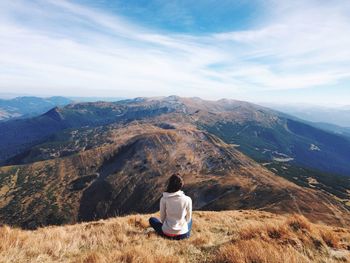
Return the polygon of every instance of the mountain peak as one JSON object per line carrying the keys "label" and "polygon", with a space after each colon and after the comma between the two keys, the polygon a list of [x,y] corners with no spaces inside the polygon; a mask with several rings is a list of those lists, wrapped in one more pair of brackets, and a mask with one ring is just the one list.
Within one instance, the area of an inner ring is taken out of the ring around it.
{"label": "mountain peak", "polygon": [[48,117],[56,121],[62,121],[64,118],[62,114],[61,113],[61,109],[59,107],[55,107],[53,108],[44,114],[42,115]]}

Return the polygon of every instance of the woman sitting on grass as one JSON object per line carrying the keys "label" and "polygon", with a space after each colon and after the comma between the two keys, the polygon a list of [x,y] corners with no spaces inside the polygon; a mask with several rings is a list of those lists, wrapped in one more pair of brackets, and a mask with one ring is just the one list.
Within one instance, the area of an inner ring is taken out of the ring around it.
{"label": "woman sitting on grass", "polygon": [[164,192],[162,197],[160,201],[160,221],[156,218],[152,217],[148,220],[150,224],[159,235],[172,239],[179,240],[189,238],[192,226],[192,202],[191,198],[185,195],[181,190],[184,184],[182,178],[179,174],[175,174],[170,177],[167,188],[166,192]]}

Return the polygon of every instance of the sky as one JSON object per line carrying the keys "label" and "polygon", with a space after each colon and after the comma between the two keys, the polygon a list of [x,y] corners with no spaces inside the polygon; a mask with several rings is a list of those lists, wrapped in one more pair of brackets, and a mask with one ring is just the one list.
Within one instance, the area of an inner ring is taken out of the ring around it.
{"label": "sky", "polygon": [[231,98],[256,102],[291,103],[307,103],[325,105],[350,105],[350,0],[219,0],[54,0],[0,0],[0,93],[22,94],[44,96],[58,95],[69,96],[130,97],[176,95],[190,97],[194,96],[209,99]]}

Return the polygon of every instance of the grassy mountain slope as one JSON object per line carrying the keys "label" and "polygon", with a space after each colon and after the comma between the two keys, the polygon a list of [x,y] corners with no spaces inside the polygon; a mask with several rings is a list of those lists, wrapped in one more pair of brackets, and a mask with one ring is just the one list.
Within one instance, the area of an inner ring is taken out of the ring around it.
{"label": "grassy mountain slope", "polygon": [[[1,141],[0,154],[11,156],[0,169],[0,221],[28,228],[33,228],[44,225],[70,223],[82,220],[91,220],[136,212],[150,213],[157,210],[158,202],[167,177],[174,172],[181,172],[187,183],[186,190],[194,200],[195,208],[204,210],[259,209],[281,213],[296,211],[304,214],[313,221],[320,221],[336,224],[345,224],[349,219],[350,177],[337,176],[326,169],[348,170],[348,143],[347,139],[286,118],[271,110],[245,102],[228,100],[206,101],[196,98],[181,98],[172,96],[165,98],[142,98],[111,103],[104,102],[71,104],[63,108],[55,108],[36,118],[6,122],[0,125]],[[303,166],[317,166],[320,170]],[[280,178],[276,174],[286,178],[294,183]],[[259,165],[247,156],[259,161]]]}
{"label": "grassy mountain slope", "polygon": [[218,136],[226,142],[239,145],[241,151],[256,160],[265,162],[275,160],[282,162],[290,162],[297,165],[320,170],[326,172],[348,176],[350,172],[350,140],[346,137],[321,130],[304,123],[289,118],[284,115],[260,106],[245,102],[231,100],[205,101],[198,98],[181,98],[174,96],[163,98],[142,98],[111,103],[104,102],[71,104],[63,108],[56,108],[37,118],[7,122],[0,125],[0,161],[4,161],[42,142],[55,133],[66,129],[79,128],[86,126],[93,127],[115,123],[127,123],[134,120],[141,120],[146,121],[153,118],[171,118],[181,122],[193,124]]}
{"label": "grassy mountain slope", "polygon": [[199,110],[195,111],[191,116],[200,127],[214,134],[222,139],[227,143],[235,144],[239,146],[239,150],[258,161],[265,162],[276,160],[280,162],[287,162],[310,168],[316,168],[322,171],[346,175],[350,175],[350,141],[348,137],[330,133],[307,124],[293,119],[288,118],[284,115],[256,105],[241,102],[229,101],[216,101],[208,110],[208,106],[199,108],[199,106],[195,105]]}
{"label": "grassy mountain slope", "polygon": [[92,103],[82,103],[72,104],[62,108],[54,108],[42,115],[37,117],[20,120],[13,120],[0,124],[0,163],[38,144],[46,141],[50,141],[50,136],[67,129],[87,127],[94,127],[116,123],[126,123],[134,120],[145,119],[174,111],[176,107],[170,107],[165,103],[160,102],[136,104],[129,102],[122,101],[117,103],[98,102]]}
{"label": "grassy mountain slope", "polygon": [[133,215],[81,224],[42,228],[34,231],[25,231],[4,226],[0,227],[0,262],[70,262],[74,263],[141,262],[216,262],[249,263],[257,262],[266,263],[280,263],[285,262],[294,263],[329,262],[350,262],[350,229],[313,224],[303,217],[296,215],[282,216],[265,212],[253,211],[226,211],[224,212],[194,212],[194,219],[192,235],[190,239],[182,241],[171,241],[157,236],[148,226],[148,215]]}
{"label": "grassy mountain slope", "polygon": [[[321,221],[337,225],[350,223],[349,209],[343,203],[327,193],[298,186],[276,175],[213,135],[199,130],[194,126],[175,123],[142,123],[137,121],[123,126],[104,126],[103,132],[98,127],[78,133],[75,129],[55,139],[73,140],[67,146],[59,148],[65,144],[61,142],[58,149],[56,143],[41,145],[16,160],[25,164],[0,167],[0,221],[28,228],[35,228],[41,225],[71,223],[133,213],[147,213],[157,211],[160,197],[169,176],[176,172],[181,172],[186,182],[185,192],[193,198],[194,209],[210,210],[248,209],[252,208],[281,213],[298,211],[314,221]],[[38,159],[33,163],[26,163],[27,158]],[[95,143],[93,147],[85,142]]]}

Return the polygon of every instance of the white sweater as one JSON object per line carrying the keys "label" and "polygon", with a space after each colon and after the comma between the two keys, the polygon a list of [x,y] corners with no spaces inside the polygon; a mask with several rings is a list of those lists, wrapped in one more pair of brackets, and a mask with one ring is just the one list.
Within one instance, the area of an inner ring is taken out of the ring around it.
{"label": "white sweater", "polygon": [[187,196],[181,191],[176,191],[178,192],[170,193],[164,192],[162,197],[160,201],[160,219],[163,224],[162,229],[164,233],[174,235],[179,235],[184,234],[188,232],[188,224],[192,217],[192,202],[191,198]]}

